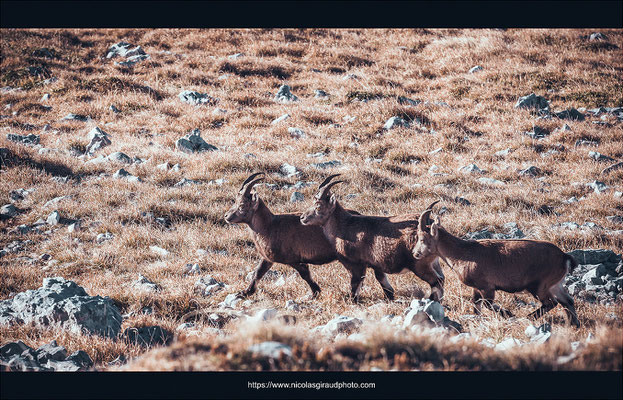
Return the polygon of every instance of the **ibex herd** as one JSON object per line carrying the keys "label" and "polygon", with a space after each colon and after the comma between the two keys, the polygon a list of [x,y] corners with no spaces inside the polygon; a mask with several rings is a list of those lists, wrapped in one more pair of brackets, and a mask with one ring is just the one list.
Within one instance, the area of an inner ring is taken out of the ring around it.
{"label": "ibex herd", "polygon": [[459,279],[473,290],[474,311],[480,313],[482,304],[506,316],[512,313],[492,303],[496,290],[514,293],[526,290],[538,299],[543,306],[529,315],[536,319],[559,304],[564,307],[572,325],[580,326],[572,298],[563,286],[565,275],[577,266],[576,261],[552,243],[532,240],[463,240],[454,236],[441,227],[438,215],[433,222],[430,217],[437,201],[429,205],[420,215],[408,214],[388,217],[364,215],[352,210],[344,209],[330,189],[341,181],[333,181],[339,174],[329,176],[319,185],[314,204],[300,216],[296,214],[273,214],[252,188],[263,180],[262,173],[255,173],[244,181],[233,206],[224,216],[227,223],[246,223],[252,233],[255,245],[262,258],[247,289],[239,293],[239,297],[247,297],[255,292],[257,283],[275,263],[287,264],[294,268],[312,289],[312,298],[318,297],[321,289],[311,276],[308,264],[320,265],[338,260],[351,275],[351,299],[357,303],[367,267],[373,269],[387,299],[394,300],[394,290],[386,275],[410,271],[431,286],[430,300],[442,301],[445,278],[439,262],[439,257],[453,269],[458,268]]}

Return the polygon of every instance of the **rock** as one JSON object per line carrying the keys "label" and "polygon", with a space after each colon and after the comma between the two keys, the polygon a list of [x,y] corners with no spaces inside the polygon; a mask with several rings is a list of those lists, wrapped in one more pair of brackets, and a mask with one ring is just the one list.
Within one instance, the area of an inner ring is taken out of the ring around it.
{"label": "rock", "polygon": [[471,74],[472,74],[476,72],[484,70],[482,69],[484,68],[478,65],[473,67],[467,72]]}
{"label": "rock", "polygon": [[444,311],[443,307],[440,303],[427,299],[423,300],[413,299],[410,305],[411,310],[410,311],[405,318],[405,326],[409,317],[414,312],[416,313],[421,311],[425,313],[430,316],[433,321],[437,323],[441,323],[444,319]]}
{"label": "rock", "polygon": [[479,182],[484,185],[501,187],[505,185],[505,183],[501,181],[492,178],[486,177],[482,177],[478,179]]}
{"label": "rock", "polygon": [[383,127],[383,129],[388,130],[394,129],[396,128],[403,127],[408,128],[410,125],[407,121],[400,117],[396,116],[389,118],[386,122]]}
{"label": "rock", "polygon": [[478,167],[474,164],[470,164],[459,168],[458,171],[465,174],[481,174],[485,172]]}
{"label": "rock", "polygon": [[[623,162],[618,162],[602,170],[600,174],[603,175],[609,174],[611,172],[616,170],[623,169]],[[621,192],[616,192],[619,193]]]}
{"label": "rock", "polygon": [[219,149],[217,147],[207,143],[201,138],[199,129],[194,129],[192,132],[176,141],[176,149],[177,149],[186,153],[193,153],[205,151],[214,151]]}
{"label": "rock", "polygon": [[127,328],[122,335],[122,339],[123,339],[131,344],[136,344],[145,347],[151,347],[157,345],[166,345],[170,343],[172,339],[172,333],[165,329],[159,326],[145,326],[147,327],[131,328]]}
{"label": "rock", "polygon": [[122,111],[116,107],[117,106],[111,104],[109,108],[112,112],[116,113],[120,113]]}
{"label": "rock", "polygon": [[542,96],[538,96],[532,93],[526,96],[520,97],[514,107],[517,108],[525,108],[530,109],[530,108],[538,110],[545,109],[549,108],[549,101]]}
{"label": "rock", "polygon": [[551,114],[554,116],[560,119],[567,119],[572,120],[583,121],[585,118],[584,114],[580,113],[577,109],[573,108],[569,108],[569,109],[555,113]]}
{"label": "rock", "polygon": [[195,328],[195,324],[191,322],[185,322],[187,323],[183,323],[177,326],[175,330],[179,332],[179,331],[183,331]]}
{"label": "rock", "polygon": [[235,293],[234,293],[227,295],[223,302],[219,303],[219,308],[235,308],[236,306],[242,299],[238,297]]}
{"label": "rock", "polygon": [[328,161],[319,163],[310,164],[311,167],[318,169],[326,169],[336,167],[341,165],[341,162],[337,160],[330,160],[332,161]]}
{"label": "rock", "polygon": [[76,121],[85,122],[89,121],[90,119],[88,116],[77,114],[70,113],[61,119],[62,120]]}
{"label": "rock", "polygon": [[71,233],[80,231],[81,226],[81,222],[80,221],[76,221],[76,222],[70,224],[67,229],[68,232]]}
{"label": "rock", "polygon": [[604,264],[599,264],[592,268],[582,276],[582,281],[587,285],[604,285],[603,277],[608,273]]}
{"label": "rock", "polygon": [[577,139],[574,145],[575,147],[584,146],[597,146],[599,145],[599,141],[597,140]]}
{"label": "rock", "polygon": [[166,250],[166,249],[153,245],[148,248],[152,251],[152,252],[160,256],[164,257],[168,255],[169,255],[169,251]]}
{"label": "rock", "polygon": [[289,103],[298,101],[298,97],[291,93],[291,89],[290,86],[286,85],[281,85],[277,93],[275,94],[274,101],[281,103]]}
{"label": "rock", "polygon": [[304,201],[304,195],[300,192],[297,191],[293,192],[290,198],[290,202],[293,203]]}
{"label": "rock", "polygon": [[542,174],[542,170],[539,168],[535,166],[530,166],[520,171],[517,173],[521,176],[529,176],[534,177],[538,176]]}
{"label": "rock", "polygon": [[32,134],[28,135],[8,134],[6,136],[7,140],[22,144],[29,145],[35,145],[39,144],[40,136]]}
{"label": "rock", "polygon": [[106,241],[110,240],[114,238],[114,236],[113,234],[109,232],[104,232],[106,233],[101,233],[97,235],[96,239],[96,243],[100,244]]}
{"label": "rock", "polygon": [[534,126],[532,131],[522,132],[526,135],[529,136],[533,139],[542,139],[549,135],[550,134],[548,130],[540,127],[538,126]]}
{"label": "rock", "polygon": [[156,166],[157,169],[166,171],[171,168],[169,162],[165,162]]}
{"label": "rock", "polygon": [[229,55],[228,58],[232,60],[234,60],[242,57],[245,55],[242,53],[234,53],[236,54]]}
{"label": "rock", "polygon": [[607,161],[605,162],[611,161],[615,161],[615,159],[611,157],[607,156],[595,151],[589,151],[588,153],[588,157],[600,162],[603,161]]}
{"label": "rock", "polygon": [[414,100],[403,96],[399,96],[397,99],[398,103],[402,105],[413,106],[415,106],[420,104],[423,102],[420,100]]}
{"label": "rock", "polygon": [[67,351],[63,346],[59,346],[55,340],[51,341],[51,342],[40,347],[36,351],[37,361],[42,364],[46,363],[48,360],[59,361],[64,361],[67,357]]}
{"label": "rock", "polygon": [[468,233],[463,238],[469,240],[494,239],[520,239],[525,237],[524,233],[518,228],[517,224],[513,222],[510,222],[503,225],[506,230],[506,233],[496,233],[492,232],[487,228],[480,231]]}
{"label": "rock", "polygon": [[321,330],[324,335],[336,336],[339,333],[344,333],[349,334],[359,329],[359,327],[364,323],[361,319],[352,317],[344,316],[339,316],[329,321]]}
{"label": "rock", "polygon": [[286,310],[292,311],[295,312],[300,312],[301,310],[301,308],[299,304],[292,300],[288,300],[287,302],[286,300],[285,306]]}
{"label": "rock", "polygon": [[290,119],[290,114],[285,114],[275,119],[271,122],[271,125],[275,125],[279,123],[280,122],[287,120],[289,117]]}
{"label": "rock", "polygon": [[603,34],[599,32],[595,32],[595,33],[590,34],[589,39],[591,41],[601,41],[606,40],[606,36]]}
{"label": "rock", "polygon": [[188,275],[199,274],[201,273],[201,269],[197,263],[191,264],[192,263],[188,263],[185,267],[185,271],[184,274]]}
{"label": "rock", "polygon": [[262,309],[257,312],[254,315],[251,319],[254,321],[258,322],[262,322],[271,320],[277,317],[278,311],[277,309],[273,308],[269,309]]}
{"label": "rock", "polygon": [[55,225],[59,223],[61,218],[59,212],[55,210],[48,216],[46,220],[47,224],[51,225]]}
{"label": "rock", "polygon": [[319,89],[318,89],[316,90],[315,91],[315,96],[313,97],[320,99],[325,99],[330,96],[323,90]]}
{"label": "rock", "polygon": [[151,281],[140,273],[139,272],[137,280],[132,283],[131,286],[135,288],[140,290],[152,292],[156,292],[160,290],[160,286],[155,283]]}
{"label": "rock", "polygon": [[147,55],[144,51],[141,46],[132,47],[133,45],[123,41],[120,42],[109,47],[106,58],[110,59],[118,56],[125,57],[130,57],[138,55]]}
{"label": "rock", "polygon": [[120,66],[127,67],[131,67],[140,62],[150,58],[150,56],[148,55],[142,55],[138,54],[140,55],[136,55],[128,57],[127,57],[125,61],[117,62],[115,64]]}
{"label": "rock", "polygon": [[132,164],[132,159],[124,153],[120,152],[115,152],[110,154],[107,158],[108,160],[125,164]]}
{"label": "rock", "polygon": [[300,139],[306,137],[306,135],[304,131],[298,128],[293,127],[289,127],[288,130],[289,133],[292,138]]}
{"label": "rock", "polygon": [[285,344],[273,341],[268,341],[252,345],[248,349],[251,353],[272,359],[289,358],[292,356],[292,348]]}
{"label": "rock", "polygon": [[28,195],[36,189],[32,189],[26,190],[22,188],[19,189],[11,190],[9,193],[9,198],[12,202],[16,202],[23,201]]}
{"label": "rock", "polygon": [[98,127],[94,127],[88,134],[86,139],[90,141],[86,148],[86,154],[92,155],[99,150],[111,144],[111,140],[109,138],[107,133],[102,130]]}
{"label": "rock", "polygon": [[57,326],[75,333],[85,332],[108,337],[116,337],[121,327],[122,317],[112,300],[98,296],[89,296],[83,288],[71,281],[66,281],[63,277],[44,278],[42,288],[19,293],[12,299],[0,301],[0,324],[17,323],[34,324],[42,327]]}
{"label": "rock", "polygon": [[222,289],[226,286],[224,283],[218,281],[212,277],[208,275],[200,278],[199,280],[195,282],[194,288],[195,292],[199,292],[204,296],[210,296],[216,292]]}
{"label": "rock", "polygon": [[512,338],[508,338],[501,342],[496,345],[495,345],[494,349],[497,351],[505,351],[522,345],[522,343],[520,340],[510,337]]}
{"label": "rock", "polygon": [[550,339],[551,335],[551,327],[549,323],[545,323],[537,327],[538,326],[531,325],[526,328],[525,333],[530,339],[530,343],[540,344],[544,343]]}
{"label": "rock", "polygon": [[607,220],[610,222],[617,224],[619,224],[623,223],[623,216],[617,215],[613,215],[611,216],[607,216],[606,219]]}
{"label": "rock", "polygon": [[598,181],[594,180],[596,181],[586,183],[586,185],[594,190],[594,193],[599,194],[608,190],[609,190],[608,186],[603,182]]}
{"label": "rock", "polygon": [[178,97],[182,102],[197,106],[197,105],[208,104],[213,104],[219,101],[217,99],[212,97],[207,94],[203,94],[196,91],[185,90],[179,93]]}
{"label": "rock", "polygon": [[5,204],[7,205],[3,205],[0,209],[0,215],[3,219],[6,218],[11,218],[18,214],[18,209],[12,204]]}
{"label": "rock", "polygon": [[287,177],[297,176],[300,175],[300,171],[294,166],[287,163],[285,163],[280,166],[280,172]]}
{"label": "rock", "polygon": [[131,174],[127,171],[122,168],[118,170],[113,174],[113,178],[118,179],[124,179],[130,182],[141,182],[142,180],[138,177],[135,176]]}
{"label": "rock", "polygon": [[181,180],[174,185],[174,187],[182,187],[192,185],[200,184],[202,182],[195,180],[188,179],[186,178],[182,178]]}

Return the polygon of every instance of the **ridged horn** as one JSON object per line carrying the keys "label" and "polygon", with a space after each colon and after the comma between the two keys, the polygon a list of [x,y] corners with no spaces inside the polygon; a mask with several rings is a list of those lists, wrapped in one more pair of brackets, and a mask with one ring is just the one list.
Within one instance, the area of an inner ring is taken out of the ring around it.
{"label": "ridged horn", "polygon": [[340,176],[340,174],[335,174],[328,176],[318,187],[319,189],[323,187],[327,184],[334,178],[338,176]]}
{"label": "ridged horn", "polygon": [[316,197],[318,199],[323,199],[327,197],[330,193],[331,186],[332,187],[336,185],[336,184],[344,182],[344,181],[339,180],[341,181],[335,181],[325,184],[319,191]]}
{"label": "ridged horn", "polygon": [[421,215],[419,219],[418,229],[424,231],[426,226],[428,226],[431,221],[430,216],[432,209],[428,208]]}
{"label": "ridged horn", "polygon": [[256,177],[259,175],[264,175],[264,173],[263,172],[259,172],[251,175],[242,183],[241,188],[241,189],[244,188],[245,185],[250,182]]}

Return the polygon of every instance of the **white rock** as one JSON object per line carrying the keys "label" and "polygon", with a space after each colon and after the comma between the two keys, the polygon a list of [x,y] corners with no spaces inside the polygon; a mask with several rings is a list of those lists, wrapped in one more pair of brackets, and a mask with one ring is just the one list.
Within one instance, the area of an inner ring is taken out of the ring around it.
{"label": "white rock", "polygon": [[272,309],[262,309],[255,313],[253,317],[251,317],[251,319],[258,322],[262,322],[271,320],[277,317],[278,313],[278,310],[274,308],[270,308]]}
{"label": "white rock", "polygon": [[170,254],[166,249],[153,245],[148,248],[151,250],[151,251],[161,256],[166,256]]}
{"label": "white rock", "polygon": [[482,71],[484,67],[477,65],[473,67],[468,71],[468,73],[472,74],[476,72]]}
{"label": "white rock", "polygon": [[301,308],[299,304],[292,300],[288,300],[285,304],[285,308],[290,311],[297,312],[301,311]]}
{"label": "white rock", "polygon": [[496,345],[494,349],[497,351],[503,351],[511,349],[522,345],[523,344],[520,340],[510,337],[512,338],[508,338],[501,342]]}
{"label": "white rock", "polygon": [[294,138],[298,139],[305,138],[306,136],[305,132],[301,129],[294,127],[289,127],[288,129],[288,133],[289,131],[291,137]]}
{"label": "white rock", "polygon": [[359,327],[364,323],[361,319],[353,317],[343,316],[338,316],[327,323],[322,329],[322,333],[326,335],[335,336],[339,333],[351,333],[359,329]]}
{"label": "white rock", "polygon": [[55,225],[59,223],[61,218],[59,212],[55,210],[48,216],[46,222],[50,225]]}
{"label": "white rock", "polygon": [[272,341],[268,341],[257,344],[252,345],[247,349],[252,353],[274,359],[278,359],[282,357],[288,358],[292,356],[292,348],[289,346],[278,342]]}
{"label": "white rock", "polygon": [[277,118],[271,122],[271,125],[275,125],[279,123],[280,122],[287,120],[289,117],[290,119],[290,114],[285,114]]}
{"label": "white rock", "polygon": [[113,234],[109,232],[105,232],[105,233],[98,234],[96,238],[96,243],[100,244],[102,242],[110,240],[114,238],[114,236]]}
{"label": "white rock", "polygon": [[487,185],[496,186],[500,187],[505,185],[505,183],[501,181],[492,178],[486,177],[482,177],[477,180],[482,184]]}
{"label": "white rock", "polygon": [[386,122],[383,127],[385,130],[389,130],[397,128],[402,127],[408,128],[410,125],[407,121],[400,117],[395,116],[390,118],[389,118]]}

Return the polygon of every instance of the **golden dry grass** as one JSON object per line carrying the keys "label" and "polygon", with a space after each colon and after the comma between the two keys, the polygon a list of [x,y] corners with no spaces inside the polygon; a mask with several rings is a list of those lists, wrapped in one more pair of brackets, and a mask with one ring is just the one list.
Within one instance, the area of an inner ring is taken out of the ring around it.
{"label": "golden dry grass", "polygon": [[[328,172],[341,172],[348,182],[334,189],[343,204],[364,214],[389,215],[418,211],[441,196],[448,211],[442,222],[455,235],[514,222],[533,238],[552,241],[566,251],[582,248],[605,248],[623,253],[623,238],[600,231],[553,230],[552,225],[567,221],[594,222],[611,231],[621,228],[604,217],[621,213],[623,205],[612,193],[622,190],[620,170],[602,178],[597,174],[607,165],[588,158],[589,148],[573,146],[581,137],[601,140],[595,151],[620,159],[623,154],[623,136],[620,123],[604,126],[585,121],[538,120],[529,111],[513,109],[517,97],[534,92],[549,99],[554,111],[574,107],[623,106],[622,31],[603,30],[616,49],[580,38],[590,30],[370,30],[100,30],[6,30],[2,30],[0,85],[25,88],[1,94],[0,145],[15,154],[18,161],[1,167],[0,198],[7,202],[11,189],[36,188],[20,206],[25,210],[15,219],[0,222],[0,249],[20,236],[11,232],[16,225],[33,223],[53,211],[42,206],[55,196],[72,195],[55,206],[64,217],[82,219],[82,231],[69,234],[64,226],[42,234],[25,235],[34,242],[22,253],[0,258],[0,300],[40,286],[43,277],[60,275],[83,286],[89,294],[112,297],[125,314],[151,305],[154,315],[138,315],[124,320],[123,327],[157,324],[172,330],[190,310],[212,308],[228,294],[246,288],[245,276],[259,260],[246,227],[226,225],[222,218],[241,182],[252,172],[265,171],[270,183],[296,183],[276,173],[285,161],[300,168],[303,180],[320,182]],[[391,313],[400,314],[418,289],[423,295],[427,286],[411,274],[390,276],[398,301],[383,304],[381,287],[368,275],[362,291],[363,304],[354,305],[348,302],[349,276],[338,263],[312,267],[312,275],[324,291],[316,303],[322,310],[303,309],[291,337],[308,337],[308,329],[330,320],[335,314],[358,315],[367,312],[372,319]],[[583,340],[609,326],[608,333],[599,335],[597,356],[568,364],[565,369],[621,369],[621,304],[606,306],[576,301],[582,329],[567,329],[560,306],[544,317],[566,341]],[[533,306],[519,307],[517,300],[534,301],[528,294],[498,294],[497,300],[519,317],[508,321],[486,311],[479,321],[460,320],[461,315],[471,314],[470,291],[446,268],[446,313],[474,334],[499,341],[510,335],[521,339]],[[401,363],[407,368],[470,369],[555,368],[551,362],[563,351],[558,340],[536,351],[526,350],[505,358],[483,350],[479,363],[452,355],[459,347],[437,341],[430,345],[444,354],[446,364],[391,357],[378,365],[389,368]],[[0,327],[0,342],[19,339],[35,347],[55,338],[70,350],[85,349],[101,368],[120,355],[136,356],[144,350],[99,338],[20,327]],[[85,148],[86,134],[96,125],[109,133],[113,144],[99,154],[118,151],[150,161],[126,168],[144,183],[121,182],[111,177],[120,164],[87,164],[67,153],[72,147]],[[307,286],[290,267],[275,265],[287,277],[284,287],[260,280],[251,308],[280,307],[291,298],[310,306]],[[225,329],[243,337],[221,338],[227,350],[205,350],[207,359],[177,357],[170,369],[258,368],[255,364],[207,357],[212,353],[244,357],[241,344],[259,337],[237,333],[235,322]],[[370,338],[367,362],[342,363],[333,344],[322,357],[283,368],[306,369],[366,368],[378,361],[383,348]],[[130,69],[120,68],[104,57],[109,46],[122,40],[141,46],[152,57]],[[296,212],[308,206],[315,187],[300,189],[307,201],[295,205],[289,202],[291,191],[259,187],[257,192],[274,212]],[[229,287],[207,299],[192,293],[197,276],[184,276],[184,264],[193,262]],[[188,155],[175,150],[174,141],[197,127],[205,140],[222,151]],[[34,149],[6,141],[6,133],[37,134],[46,123],[52,128],[41,134],[41,145],[62,151],[41,155]],[[491,177],[508,183],[500,189],[482,187],[477,176],[458,173],[457,168],[474,162]],[[195,107],[181,102],[177,96],[183,90],[196,90],[219,99],[218,105]],[[381,131],[386,119],[398,115],[421,122],[436,135],[416,128]],[[536,125],[552,130],[565,122],[572,128],[537,142],[520,133]],[[141,273],[164,288],[157,294],[136,293],[129,285]],[[282,83],[288,83],[301,101],[293,104],[277,104],[271,99]],[[183,340],[172,346],[190,354],[215,339],[208,330],[193,348]],[[573,182],[590,182],[598,178],[612,188],[600,196]],[[545,172],[545,181],[518,176],[517,170],[533,164]],[[49,253],[56,262],[27,264],[19,256]],[[321,171],[308,167],[309,163],[340,159],[342,167]],[[172,220],[168,229],[141,217],[144,211]],[[59,121],[70,112],[91,116],[90,123]],[[399,105],[397,96],[448,104]],[[182,178],[201,180],[204,184],[180,188],[172,186]],[[165,161],[182,166],[179,172],[157,170],[155,166]],[[303,128],[308,137],[298,140],[290,137],[287,127]],[[421,348],[425,340],[414,337],[396,346]],[[94,238],[102,232],[113,232],[115,238],[97,246]],[[42,66],[44,74],[34,77],[24,72],[30,66]],[[317,354],[319,345],[312,336],[304,352]],[[148,250],[154,244],[171,252],[163,258]],[[536,211],[547,204],[561,215],[542,215]],[[227,254],[197,255],[197,249],[226,250]],[[314,99],[314,89],[323,89],[331,95],[327,100]],[[446,176],[431,176],[427,169],[436,164]],[[40,107],[44,93],[49,93],[51,110]],[[514,151],[502,159],[492,154],[507,147]],[[605,364],[610,350],[619,349],[619,358]],[[271,121],[287,112],[291,118],[274,126]],[[473,204],[466,207],[451,200],[460,195]],[[51,49],[52,58],[38,57],[40,47]],[[221,187],[204,183],[222,177],[228,181]],[[587,198],[571,205],[562,202],[572,196]],[[561,143],[565,151],[541,157]],[[307,158],[307,153],[327,152],[322,159]],[[53,176],[71,176],[66,184],[52,180]],[[466,72],[476,64],[485,68],[474,75]],[[117,115],[108,109],[112,103],[122,111]],[[59,78],[52,84],[41,83],[51,76]],[[236,52],[245,54],[236,60],[227,57]],[[213,114],[215,107],[227,110],[226,114]],[[135,368],[155,368],[146,361]],[[364,161],[369,158],[382,158],[380,163]],[[479,355],[479,346],[467,353]]]}

